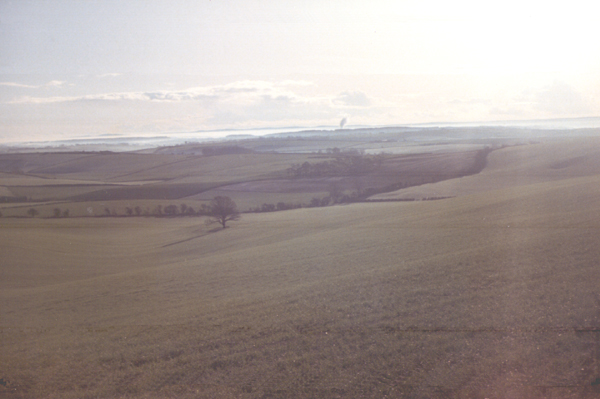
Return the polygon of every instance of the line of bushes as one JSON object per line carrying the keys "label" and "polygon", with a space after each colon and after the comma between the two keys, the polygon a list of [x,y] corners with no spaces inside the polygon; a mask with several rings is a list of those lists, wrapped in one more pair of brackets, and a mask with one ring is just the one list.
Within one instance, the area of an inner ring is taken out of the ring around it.
{"label": "line of bushes", "polygon": [[277,204],[268,203],[264,203],[260,206],[254,208],[250,208],[248,212],[253,212],[257,213],[262,212],[270,212],[279,211],[302,208],[309,208],[329,206],[337,204],[344,204],[364,201],[368,197],[382,191],[372,188],[361,191],[354,191],[348,194],[339,190],[333,186],[330,189],[330,195],[322,197],[313,197],[307,204],[278,202]]}
{"label": "line of bushes", "polygon": [[[204,203],[197,211],[193,208],[184,204],[178,205],[169,205],[164,207],[158,204],[154,209],[150,210],[149,208],[143,209],[139,206],[131,207],[125,207],[124,211],[121,215],[114,208],[104,207],[101,213],[96,214],[92,208],[88,208],[88,212],[89,216],[100,217],[116,217],[153,216],[157,217],[182,216],[204,216],[209,214],[211,208]],[[53,208],[50,218],[65,218],[71,216],[70,209]],[[40,211],[33,207],[25,210],[25,215],[32,218],[40,215]],[[0,211],[0,217],[4,216]]]}
{"label": "line of bushes", "polygon": [[383,162],[383,156],[379,155],[372,156],[358,155],[350,156],[338,156],[333,160],[314,163],[305,162],[301,164],[295,164],[286,169],[286,175],[291,178],[314,177],[349,176],[354,176],[367,173],[372,172],[380,168]]}

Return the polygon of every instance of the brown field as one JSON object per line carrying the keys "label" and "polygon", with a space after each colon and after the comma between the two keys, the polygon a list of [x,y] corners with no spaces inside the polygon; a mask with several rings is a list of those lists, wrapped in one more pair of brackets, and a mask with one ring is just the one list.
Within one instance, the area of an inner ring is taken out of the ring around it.
{"label": "brown field", "polygon": [[[538,144],[494,150],[488,157],[487,167],[479,174],[401,190],[394,195],[442,186],[436,193],[455,197],[437,201],[362,203],[268,213],[245,214],[227,230],[205,225],[200,217],[172,218],[0,218],[0,332],[0,395],[9,398],[562,398],[598,398],[600,394],[600,168],[598,139],[583,139],[555,144]],[[205,168],[194,183],[225,182],[218,189],[244,196],[233,184],[248,182],[257,198],[278,189],[283,196],[299,195],[271,182],[288,164],[286,154],[273,154],[272,164],[260,166],[265,154],[251,154],[232,162],[232,169]],[[391,158],[415,175],[435,179],[459,158],[441,157]],[[161,180],[169,173],[191,180],[193,167],[211,159],[188,159],[170,165],[186,164],[184,174],[167,165],[146,171],[129,166],[131,181]],[[106,200],[67,202],[70,207],[128,206],[128,199]],[[94,175],[106,185],[108,173],[95,170],[89,175],[70,173],[86,180]],[[0,204],[4,215],[32,204]],[[165,200],[137,198],[149,208]],[[474,162],[458,163],[454,170],[467,170]],[[231,161],[210,157],[222,166]]]}
{"label": "brown field", "polygon": [[[446,152],[383,156],[381,162],[376,168],[363,171],[339,171],[332,175],[289,177],[287,169],[294,165],[334,162],[336,158],[330,154],[260,153],[231,154],[212,156],[171,154],[164,150],[158,150],[154,153],[48,153],[0,154],[0,196],[26,198],[26,204],[41,203],[44,209],[59,205],[70,210],[72,216],[90,216],[79,211],[82,203],[108,203],[110,207],[123,209],[123,201],[140,205],[149,200],[163,200],[164,205],[205,202],[218,195],[229,195],[237,201],[241,210],[245,211],[263,204],[281,202],[307,205],[313,197],[323,198],[329,196],[333,186],[343,194],[373,193],[439,181],[478,172],[484,166],[486,152],[481,150],[461,151],[450,149]],[[0,207],[7,216],[25,216],[24,201],[0,201]],[[339,159],[351,159],[347,156]]]}

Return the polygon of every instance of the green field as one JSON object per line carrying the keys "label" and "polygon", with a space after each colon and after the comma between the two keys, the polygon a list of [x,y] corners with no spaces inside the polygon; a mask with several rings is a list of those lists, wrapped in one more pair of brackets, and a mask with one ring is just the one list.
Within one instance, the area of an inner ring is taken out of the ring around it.
{"label": "green field", "polygon": [[[267,213],[247,213],[225,230],[204,224],[204,217],[167,218],[121,217],[18,218],[30,204],[0,204],[4,216],[0,220],[0,329],[1,333],[0,394],[8,398],[539,398],[598,398],[600,394],[600,195],[599,140],[586,138],[573,141],[510,147],[492,151],[482,173],[399,190],[395,196],[421,189],[454,197],[435,201],[369,202]],[[195,183],[249,181],[280,172],[290,159],[273,154],[271,165],[262,164],[267,154],[252,154],[237,158],[241,164],[219,157],[175,161],[186,173],[172,172],[168,163],[154,169],[128,167],[130,181],[192,178],[194,168],[205,165]],[[60,177],[102,181],[126,182],[121,173],[93,168],[91,175],[74,171]],[[91,203],[98,207],[127,206],[127,200],[63,201],[83,215]],[[149,208],[165,200],[140,198]],[[431,167],[422,157],[422,168]],[[65,165],[81,161],[65,159]],[[223,162],[213,169],[208,163]]]}

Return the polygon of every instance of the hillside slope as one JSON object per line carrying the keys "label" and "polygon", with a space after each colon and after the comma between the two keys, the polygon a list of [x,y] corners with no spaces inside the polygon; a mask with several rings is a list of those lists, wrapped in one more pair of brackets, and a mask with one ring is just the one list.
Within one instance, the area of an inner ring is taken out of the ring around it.
{"label": "hillside slope", "polygon": [[600,294],[597,283],[600,279],[600,178],[576,162],[561,168],[551,169],[552,155],[527,158],[528,166],[510,170],[506,159],[525,159],[523,151],[541,147],[532,146],[499,151],[485,172],[499,180],[528,183],[464,196],[440,201],[362,204],[248,215],[224,231],[203,225],[199,219],[109,219],[1,220],[0,245],[2,253],[0,325],[2,332],[0,376],[6,383],[0,389],[24,397],[167,397],[306,398],[310,397],[503,398],[556,397],[597,398],[596,378],[600,378]]}
{"label": "hillside slope", "polygon": [[576,177],[592,176],[600,174],[600,139],[596,137],[585,138],[565,139],[558,141],[509,147],[494,151],[487,157],[487,165],[482,172],[476,175],[403,189],[370,197],[375,200],[415,199],[442,197],[451,197],[492,190]]}

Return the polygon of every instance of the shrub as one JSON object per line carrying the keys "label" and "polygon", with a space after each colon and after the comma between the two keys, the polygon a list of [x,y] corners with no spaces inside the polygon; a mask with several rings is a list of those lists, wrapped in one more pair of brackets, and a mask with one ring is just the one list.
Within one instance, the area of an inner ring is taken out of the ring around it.
{"label": "shrub", "polygon": [[178,207],[175,205],[169,205],[164,208],[164,213],[169,216],[176,216],[178,213]]}
{"label": "shrub", "polygon": [[271,204],[263,203],[261,207],[261,211],[264,212],[270,212],[275,211],[276,208],[274,204]]}

